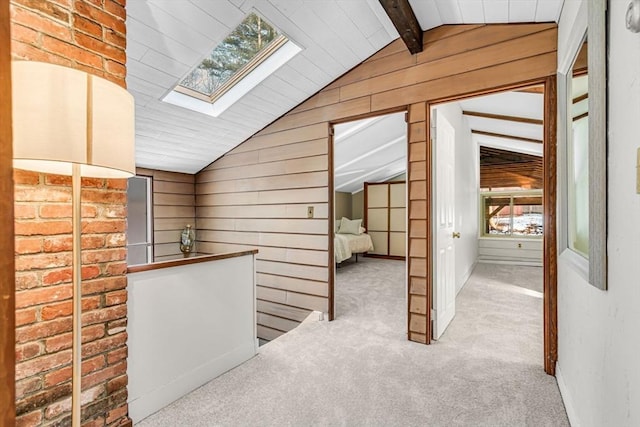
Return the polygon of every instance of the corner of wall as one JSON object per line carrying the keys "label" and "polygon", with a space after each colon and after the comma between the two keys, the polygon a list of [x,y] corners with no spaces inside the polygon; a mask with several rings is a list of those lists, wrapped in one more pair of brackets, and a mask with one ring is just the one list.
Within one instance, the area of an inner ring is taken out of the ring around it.
{"label": "corner of wall", "polygon": [[574,406],[572,397],[563,377],[561,367],[559,361],[556,364],[556,379],[567,415],[569,422],[572,427],[579,427],[583,425],[580,422]]}

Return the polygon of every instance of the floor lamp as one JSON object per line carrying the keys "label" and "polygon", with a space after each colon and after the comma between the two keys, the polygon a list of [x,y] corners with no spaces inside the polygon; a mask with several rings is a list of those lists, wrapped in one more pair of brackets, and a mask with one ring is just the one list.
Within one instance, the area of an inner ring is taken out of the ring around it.
{"label": "floor lamp", "polygon": [[82,371],[81,338],[82,321],[81,262],[81,177],[108,178],[126,178],[135,174],[134,143],[134,104],[132,96],[123,88],[106,80],[81,71],[51,64],[31,61],[14,61],[12,65],[13,133],[14,168],[72,176],[72,274],[73,296],[72,349],[72,426],[81,426],[81,375]]}

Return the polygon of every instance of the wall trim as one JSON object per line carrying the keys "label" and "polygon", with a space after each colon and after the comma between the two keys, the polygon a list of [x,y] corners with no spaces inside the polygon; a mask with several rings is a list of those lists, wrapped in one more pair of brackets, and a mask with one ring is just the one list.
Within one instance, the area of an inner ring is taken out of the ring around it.
{"label": "wall trim", "polygon": [[556,379],[557,383],[563,402],[565,409],[569,422],[572,427],[579,427],[583,424],[581,424],[574,405],[573,404],[573,400],[570,393],[563,376],[561,367],[559,361],[556,364]]}
{"label": "wall trim", "polygon": [[456,292],[456,297],[465,286],[475,268],[480,261],[477,258],[471,265],[465,273],[464,273],[461,286]]}

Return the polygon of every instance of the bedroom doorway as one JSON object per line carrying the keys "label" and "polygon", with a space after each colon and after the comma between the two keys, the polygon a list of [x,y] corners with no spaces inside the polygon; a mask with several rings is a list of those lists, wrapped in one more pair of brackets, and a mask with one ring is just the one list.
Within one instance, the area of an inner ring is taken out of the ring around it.
{"label": "bedroom doorway", "polygon": [[[432,339],[458,342],[460,325],[488,323],[477,329],[501,331],[498,335],[506,341],[498,346],[506,352],[509,346],[520,356],[525,353],[532,363],[543,363],[540,354],[546,355],[543,330],[547,325],[542,314],[545,296],[543,274],[546,263],[544,255],[545,236],[551,223],[544,220],[549,208],[545,192],[550,188],[544,180],[549,127],[545,84],[534,85],[431,105],[429,111],[431,141],[432,213],[431,235],[432,271]],[[487,323],[485,317],[477,313],[491,312],[493,321]],[[518,325],[517,333],[511,334],[514,324]],[[459,316],[455,315],[459,304]]]}
{"label": "bedroom doorway", "polygon": [[330,255],[333,259],[333,292],[330,319],[347,317],[351,313],[364,309],[379,312],[393,312],[401,332],[406,321],[406,312],[407,186],[406,182],[407,162],[407,132],[406,111],[392,113],[333,124],[331,128],[332,141],[331,160],[333,174],[329,215],[333,243]]}

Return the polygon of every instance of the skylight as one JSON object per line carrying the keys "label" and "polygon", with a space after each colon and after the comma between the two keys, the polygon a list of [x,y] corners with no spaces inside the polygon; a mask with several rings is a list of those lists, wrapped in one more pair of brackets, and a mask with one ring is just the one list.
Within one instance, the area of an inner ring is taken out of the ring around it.
{"label": "skylight", "polygon": [[207,114],[217,116],[230,106],[299,52],[301,49],[263,18],[255,13],[250,13],[223,41],[219,43],[207,57],[199,64],[165,97],[164,101]]}

